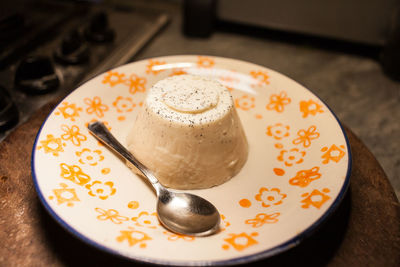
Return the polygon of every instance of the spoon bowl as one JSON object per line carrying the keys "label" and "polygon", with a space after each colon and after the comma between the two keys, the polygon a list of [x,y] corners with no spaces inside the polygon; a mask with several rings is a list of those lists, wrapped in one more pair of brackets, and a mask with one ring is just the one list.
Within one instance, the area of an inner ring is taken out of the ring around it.
{"label": "spoon bowl", "polygon": [[205,199],[193,194],[173,191],[162,186],[152,172],[140,162],[123,146],[118,141],[108,130],[103,123],[97,121],[87,125],[91,134],[135,166],[148,180],[156,191],[157,197],[157,214],[160,221],[168,230],[179,234],[197,236],[204,236],[213,234],[219,231],[220,221],[220,214],[213,204]]}
{"label": "spoon bowl", "polygon": [[157,209],[158,216],[163,225],[164,225],[173,232],[184,233],[187,235],[203,235],[201,236],[209,235],[218,230],[220,220],[220,216],[216,208],[208,201],[196,195],[186,193],[174,192],[167,190],[162,190],[158,196]]}

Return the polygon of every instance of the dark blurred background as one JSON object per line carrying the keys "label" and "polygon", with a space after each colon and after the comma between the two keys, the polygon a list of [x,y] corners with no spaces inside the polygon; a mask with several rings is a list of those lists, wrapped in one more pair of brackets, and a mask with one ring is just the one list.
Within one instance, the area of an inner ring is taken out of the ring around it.
{"label": "dark blurred background", "polygon": [[283,73],[304,85],[324,100],[332,109],[343,123],[359,136],[376,157],[389,177],[398,197],[400,193],[400,32],[399,1],[393,0],[335,0],[320,1],[314,0],[293,1],[285,0],[201,0],[180,1],[174,0],[44,1],[13,0],[1,2],[0,10],[0,141],[45,104],[62,98],[81,83],[102,72],[125,63],[150,57],[185,54],[202,54],[234,58],[259,64]]}

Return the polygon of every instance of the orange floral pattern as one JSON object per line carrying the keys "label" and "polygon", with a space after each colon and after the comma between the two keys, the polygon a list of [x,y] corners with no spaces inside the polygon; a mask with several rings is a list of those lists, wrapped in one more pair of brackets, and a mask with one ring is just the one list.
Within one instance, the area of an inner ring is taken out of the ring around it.
{"label": "orange floral pattern", "polygon": [[284,138],[289,136],[289,132],[290,128],[288,125],[284,125],[281,123],[276,123],[276,124],[268,126],[266,134],[269,136],[270,136],[277,140],[280,140]]}
{"label": "orange floral pattern", "polygon": [[318,172],[320,168],[316,166],[308,170],[301,170],[297,172],[296,176],[290,179],[289,182],[292,185],[303,187],[305,187],[307,186],[313,181],[320,178],[321,176],[322,175]]}
{"label": "orange floral pattern", "polygon": [[131,94],[135,94],[138,92],[145,92],[146,90],[146,78],[140,77],[135,74],[132,74],[128,77],[130,78],[126,80],[125,83],[129,87],[129,91]]}
{"label": "orange floral pattern", "polygon": [[105,209],[99,208],[98,207],[94,209],[101,214],[97,216],[97,219],[102,221],[109,220],[113,223],[116,224],[121,224],[125,221],[128,221],[129,219],[130,218],[120,215],[119,216],[119,212],[113,209],[103,210]]}
{"label": "orange floral pattern", "polygon": [[116,188],[115,190],[113,182],[109,181],[104,183],[100,181],[95,181],[91,184],[87,184],[85,187],[89,190],[88,194],[91,196],[100,198],[101,200],[105,200],[110,196],[115,194],[116,192]]}
{"label": "orange floral pattern", "polygon": [[48,153],[52,153],[54,157],[55,156],[58,156],[60,152],[64,152],[63,146],[65,146],[65,144],[63,144],[61,138],[57,138],[51,134],[49,134],[45,140],[41,140],[40,143],[42,145],[37,147],[38,150],[43,148],[43,149],[46,154]]}
{"label": "orange floral pattern", "polygon": [[52,190],[54,194],[54,196],[49,197],[50,200],[53,200],[55,196],[57,200],[57,205],[61,205],[65,203],[68,207],[72,207],[74,206],[74,202],[79,202],[80,200],[74,188],[69,188],[67,184],[63,183],[59,183],[61,188],[57,188]]}
{"label": "orange floral pattern", "polygon": [[142,77],[140,77],[134,73],[126,77],[126,75],[122,73],[110,71],[105,76],[102,82],[104,84],[108,84],[112,87],[113,87],[119,84],[122,84],[128,86],[130,94],[135,94],[138,92],[145,92],[146,88],[146,78]]}
{"label": "orange floral pattern", "polygon": [[305,101],[301,101],[300,104],[300,110],[302,113],[302,117],[305,118],[311,115],[315,116],[316,115],[319,113],[323,113],[322,105],[318,104],[318,103],[311,99],[312,100]]}
{"label": "orange floral pattern", "polygon": [[284,107],[292,102],[291,101],[291,100],[288,96],[287,98],[287,93],[284,91],[283,91],[278,94],[272,94],[270,97],[269,102],[266,107],[268,111],[269,110],[274,110],[278,112],[278,113],[282,113],[284,111]]}
{"label": "orange floral pattern", "polygon": [[266,71],[251,71],[250,74],[253,78],[257,79],[261,84],[269,84],[269,76]]}
{"label": "orange floral pattern", "polygon": [[278,222],[278,218],[280,214],[279,212],[270,214],[262,213],[257,214],[255,218],[246,220],[245,223],[250,225],[254,228],[257,228],[262,226],[265,224],[270,224]]}
{"label": "orange floral pattern", "polygon": [[78,146],[80,146],[82,142],[87,140],[87,138],[84,134],[80,133],[80,130],[78,126],[74,125],[73,124],[70,128],[68,125],[62,125],[61,128],[64,132],[66,134],[61,135],[61,138],[66,141],[71,141],[73,145]]}
{"label": "orange floral pattern", "polygon": [[322,192],[316,189],[315,189],[310,193],[305,193],[301,195],[304,199],[300,202],[303,203],[302,208],[307,209],[311,206],[316,207],[314,208],[320,209],[331,197],[326,194],[330,192],[331,191],[327,188],[323,188]]}
{"label": "orange floral pattern", "polygon": [[102,155],[102,151],[98,150],[93,150],[86,148],[85,147],[82,151],[78,151],[74,153],[79,157],[79,162],[84,165],[84,164],[88,164],[92,166],[96,166],[98,163],[99,162],[104,160],[104,156]]}
{"label": "orange floral pattern", "polygon": [[140,248],[146,248],[147,244],[146,242],[153,239],[149,236],[149,235],[143,232],[136,230],[132,227],[130,227],[126,230],[122,230],[121,229],[120,234],[116,239],[116,241],[121,243],[122,242],[127,241],[130,247],[134,246],[138,244]]}
{"label": "orange floral pattern", "polygon": [[102,82],[104,84],[108,84],[112,87],[117,86],[115,85],[120,84],[124,83],[125,79],[125,74],[114,71],[108,71],[104,78]]}
{"label": "orange floral pattern", "polygon": [[133,110],[136,106],[131,97],[126,97],[118,96],[114,102],[113,101],[113,105],[116,109],[118,113],[124,113],[133,111]]}
{"label": "orange floral pattern", "polygon": [[151,213],[147,212],[148,211],[143,211],[142,213],[141,211],[137,217],[132,217],[132,221],[134,221],[136,226],[144,226],[148,228],[157,228],[157,226],[159,226],[157,215],[155,212]]}
{"label": "orange floral pattern", "polygon": [[55,111],[55,115],[60,115],[60,114],[66,119],[70,119],[71,121],[75,121],[76,117],[78,117],[80,116],[79,112],[83,111],[81,107],[77,107],[75,103],[70,104],[67,102],[63,102],[56,112]]}
{"label": "orange floral pattern", "polygon": [[259,192],[255,197],[256,200],[261,202],[262,206],[266,208],[271,206],[272,205],[280,205],[287,196],[286,194],[280,192],[280,189],[276,188],[268,189],[264,187],[260,188]]}
{"label": "orange floral pattern", "polygon": [[245,111],[249,110],[255,107],[255,98],[252,96],[246,95],[244,95],[239,98],[235,99],[235,105],[236,107]]}
{"label": "orange floral pattern", "polygon": [[289,167],[294,165],[295,164],[299,164],[303,162],[305,160],[303,159],[306,154],[306,152],[305,151],[301,151],[297,148],[293,148],[289,150],[282,149],[280,152],[280,154],[277,158],[279,161],[284,162],[285,165]]}
{"label": "orange floral pattern", "polygon": [[228,244],[225,244],[221,247],[225,250],[227,250],[231,247],[238,251],[242,251],[251,246],[258,244],[258,242],[254,237],[258,236],[258,235],[257,231],[250,234],[243,232],[239,234],[236,234],[232,233],[228,235],[229,237],[224,239],[224,241]]}
{"label": "orange floral pattern", "polygon": [[341,147],[339,147],[334,144],[328,149],[328,147],[324,147],[320,150],[323,152],[325,152],[322,156],[322,158],[325,159],[321,162],[324,164],[328,164],[331,161],[338,163],[345,155],[346,154],[344,150],[346,148],[342,145],[339,146]]}
{"label": "orange floral pattern", "polygon": [[107,105],[103,104],[102,103],[100,97],[96,96],[93,99],[87,98],[84,99],[85,105],[86,103],[89,107],[85,110],[88,114],[92,114],[94,113],[97,117],[101,118],[104,116],[104,112],[108,110],[109,109]]}
{"label": "orange floral pattern", "polygon": [[65,179],[69,180],[74,183],[81,186],[87,184],[91,179],[91,177],[85,173],[83,171],[79,166],[75,165],[67,165],[66,163],[62,163],[60,164],[61,172],[61,177]]}
{"label": "orange floral pattern", "polygon": [[305,148],[309,147],[311,144],[311,140],[313,140],[319,138],[320,134],[316,131],[316,127],[317,126],[313,125],[306,130],[299,130],[297,134],[299,137],[294,140],[293,139],[293,144],[298,145],[298,144],[302,144]]}

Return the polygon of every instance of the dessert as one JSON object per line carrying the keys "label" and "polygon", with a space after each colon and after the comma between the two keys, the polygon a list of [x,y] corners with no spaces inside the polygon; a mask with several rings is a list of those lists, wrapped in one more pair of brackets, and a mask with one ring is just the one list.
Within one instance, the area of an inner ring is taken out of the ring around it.
{"label": "dessert", "polygon": [[156,83],[149,91],[143,105],[127,138],[128,149],[146,166],[152,171],[164,186],[177,189],[194,189],[207,188],[224,183],[238,173],[247,160],[248,148],[246,137],[229,92],[225,87],[215,80],[195,75],[178,75],[167,78]]}

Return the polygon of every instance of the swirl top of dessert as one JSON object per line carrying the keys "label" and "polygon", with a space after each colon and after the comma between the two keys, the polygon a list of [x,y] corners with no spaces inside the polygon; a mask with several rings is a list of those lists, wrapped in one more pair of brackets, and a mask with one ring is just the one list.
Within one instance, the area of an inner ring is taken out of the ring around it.
{"label": "swirl top of dessert", "polygon": [[215,80],[204,77],[192,75],[180,75],[167,78],[156,83],[150,90],[147,96],[146,105],[151,111],[168,120],[175,123],[181,123],[187,125],[200,125],[213,122],[226,115],[233,107],[233,103],[232,98],[229,92],[225,87]]}

